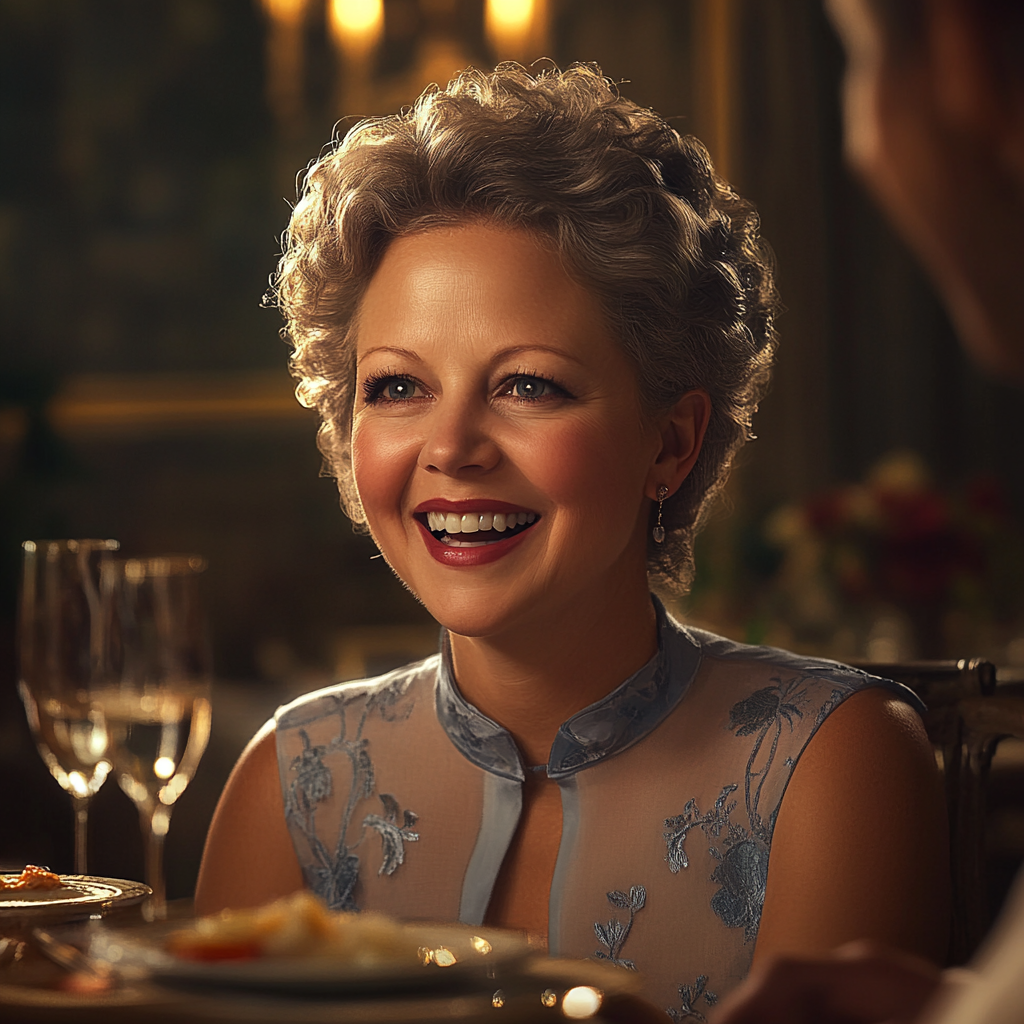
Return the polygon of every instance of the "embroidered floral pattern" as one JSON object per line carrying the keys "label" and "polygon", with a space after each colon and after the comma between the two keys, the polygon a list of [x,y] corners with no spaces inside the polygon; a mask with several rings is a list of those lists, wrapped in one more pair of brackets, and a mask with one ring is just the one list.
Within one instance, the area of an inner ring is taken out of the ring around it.
{"label": "embroidered floral pattern", "polygon": [[328,798],[333,792],[333,777],[322,760],[326,747],[322,745],[312,746],[305,730],[298,730],[303,744],[303,750],[293,762],[292,767],[296,772],[295,791],[304,810],[310,813],[315,813],[315,805]]}
{"label": "embroidered floral pattern", "polygon": [[696,827],[701,828],[709,838],[718,839],[723,829],[728,829],[733,839],[742,838],[744,834],[740,828],[730,822],[729,817],[736,805],[736,800],[726,804],[728,798],[738,787],[737,783],[724,787],[711,810],[702,816],[694,798],[686,803],[683,814],[665,819],[666,830],[663,834],[667,844],[667,860],[672,874],[688,867],[689,861],[684,845],[689,832]]}
{"label": "embroidered floral pattern", "polygon": [[[362,844],[368,828],[380,834],[382,842],[382,861],[378,874],[391,875],[405,860],[405,843],[419,840],[419,832],[411,830],[418,816],[410,810],[405,811],[399,824],[399,804],[392,794],[379,794],[385,815],[369,814],[363,818],[358,838],[349,844],[348,833],[357,804],[373,795],[376,783],[375,771],[363,733],[370,714],[375,712],[387,721],[401,720],[411,714],[412,702],[402,702],[406,687],[394,685],[376,691],[367,697],[362,694],[333,701],[339,720],[339,734],[327,744],[313,745],[305,728],[297,729],[303,748],[288,767],[296,774],[285,792],[285,815],[289,825],[296,828],[307,841],[313,859],[303,867],[306,885],[322,897],[331,909],[358,910],[354,893],[359,878],[360,858],[354,851]],[[330,850],[318,835],[316,823],[317,807],[335,794],[332,770],[324,761],[326,754],[343,753],[351,766],[351,781],[334,850]],[[362,703],[353,733],[349,735],[349,711],[362,697]]]}
{"label": "embroidered floral pattern", "polygon": [[852,687],[841,688],[837,687],[831,691],[829,696],[822,704],[816,716],[815,723],[815,731],[832,712],[849,694]]}
{"label": "embroidered floral pattern", "polygon": [[[685,846],[689,832],[698,827],[708,841],[708,852],[718,863],[710,878],[720,886],[711,899],[711,908],[726,927],[743,928],[745,942],[756,940],[766,887],[770,846],[777,808],[764,818],[760,806],[764,786],[771,772],[785,725],[792,731],[796,721],[803,719],[803,707],[810,701],[806,676],[795,676],[784,682],[779,678],[734,704],[729,713],[729,728],[737,737],[754,736],[743,779],[745,809],[749,828],[735,822],[730,818],[739,801],[728,799],[739,787],[738,782],[725,785],[711,809],[702,813],[695,799],[688,800],[682,814],[665,819],[666,860],[673,874],[690,866]],[[783,763],[790,770],[796,763],[788,756]],[[833,691],[832,700],[842,695],[840,691]]]}
{"label": "embroidered floral pattern", "polygon": [[694,828],[699,828],[709,842],[708,852],[718,863],[710,878],[721,886],[711,899],[711,908],[727,927],[744,927],[745,942],[756,938],[767,878],[768,842],[732,821],[730,817],[738,802],[728,798],[739,788],[736,783],[724,787],[711,810],[702,814],[695,800],[688,801],[682,814],[665,820],[666,859],[672,872],[677,873],[690,865],[684,844],[688,835]]}
{"label": "embroidered floral pattern", "polygon": [[632,960],[621,958],[621,953],[633,926],[635,916],[646,904],[646,890],[642,885],[632,886],[628,894],[619,890],[607,893],[607,898],[611,906],[618,909],[628,910],[629,914],[628,922],[624,923],[617,918],[613,918],[603,925],[595,921],[594,930],[599,941],[606,949],[595,951],[595,958],[604,960],[629,970],[636,970],[635,964]]}
{"label": "embroidered floral pattern", "polygon": [[717,994],[706,988],[707,975],[699,975],[692,985],[681,984],[678,988],[678,993],[680,1000],[680,1008],[668,1008],[666,1011],[670,1019],[676,1022],[691,1020],[705,1022],[707,1018],[696,1008],[696,1004],[701,1000],[709,1007],[716,1005],[718,998]]}
{"label": "embroidered floral pattern", "polygon": [[[758,838],[745,838],[727,848],[710,878],[722,887],[711,897],[711,908],[727,927],[744,928],[744,938],[748,943],[757,937],[766,888],[769,847]],[[711,848],[712,857],[719,852]]]}
{"label": "embroidered floral pattern", "polygon": [[[807,703],[808,694],[805,677],[794,677],[783,683],[777,677],[771,686],[759,690],[733,706],[729,716],[729,727],[739,736],[757,735],[747,762],[744,782],[746,807],[752,832],[770,845],[770,833],[758,810],[762,790],[771,770],[782,733],[784,720],[792,731],[795,719],[803,719],[802,706]],[[773,738],[761,765],[756,767],[769,734]],[[758,779],[756,790],[751,794],[751,784]]]}
{"label": "embroidered floral pattern", "polygon": [[419,833],[411,830],[417,819],[417,815],[408,809],[404,813],[402,826],[397,823],[399,806],[392,794],[381,794],[380,798],[386,813],[384,817],[374,814],[367,815],[363,820],[363,825],[374,829],[381,835],[383,851],[383,856],[378,875],[384,874],[391,875],[404,861],[405,854],[404,843],[418,841]]}

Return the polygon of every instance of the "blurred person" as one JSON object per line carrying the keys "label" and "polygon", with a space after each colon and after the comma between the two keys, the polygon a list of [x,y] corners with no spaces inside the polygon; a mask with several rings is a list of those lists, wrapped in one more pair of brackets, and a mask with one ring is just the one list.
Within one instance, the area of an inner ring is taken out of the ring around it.
{"label": "blurred person", "polygon": [[368,530],[393,570],[443,627],[440,655],[379,678],[331,686],[282,708],[242,755],[212,821],[195,900],[199,913],[258,904],[306,885],[333,907],[524,929],[561,956],[595,957],[642,974],[647,1002],[677,1020],[706,1013],[745,976],[754,957],[828,947],[863,934],[937,960],[946,952],[946,820],[932,753],[909,690],[835,663],[739,644],[676,623],[650,591],[682,592],[691,576],[693,537],[748,431],[775,350],[773,265],[752,207],[715,174],[704,146],[628,100],[589,65],[537,74],[504,64],[492,73],[467,71],[399,115],[362,122],[312,168],[289,228],[277,284],[302,397],[322,413],[321,444],[351,519]]}
{"label": "blurred person", "polygon": [[[939,290],[966,350],[983,368],[1011,382],[1024,386],[1024,332],[1020,310],[1024,273],[1024,49],[1024,5],[1017,0],[828,0],[826,5],[846,47],[845,124],[847,155],[925,266]],[[786,958],[759,962],[747,984],[723,1006],[715,1024],[811,1024],[925,1020],[932,1024],[996,1024],[1024,1021],[1024,876],[1019,876],[1001,917],[970,970],[938,972],[931,964],[869,944],[856,944],[814,959]]]}

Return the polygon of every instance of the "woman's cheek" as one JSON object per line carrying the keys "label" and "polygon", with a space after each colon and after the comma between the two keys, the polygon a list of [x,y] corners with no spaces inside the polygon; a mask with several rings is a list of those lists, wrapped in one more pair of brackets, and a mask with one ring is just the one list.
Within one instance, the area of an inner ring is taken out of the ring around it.
{"label": "woman's cheek", "polygon": [[353,426],[352,442],[351,446],[354,478],[359,497],[371,525],[380,514],[399,508],[410,474],[415,467],[417,447],[409,432],[393,428],[390,424],[372,423],[360,423],[357,419]]}
{"label": "woman's cheek", "polygon": [[635,443],[613,432],[583,421],[564,425],[559,430],[550,432],[534,449],[531,461],[534,467],[533,482],[561,505],[579,508],[585,518],[599,510],[620,506],[632,514],[642,499],[643,478],[645,474]]}

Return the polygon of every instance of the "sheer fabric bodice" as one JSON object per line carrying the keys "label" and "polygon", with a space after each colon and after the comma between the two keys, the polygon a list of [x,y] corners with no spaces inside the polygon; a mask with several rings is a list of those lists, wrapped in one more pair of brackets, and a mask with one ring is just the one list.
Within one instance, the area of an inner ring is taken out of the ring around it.
{"label": "sheer fabric bodice", "polygon": [[[771,648],[745,646],[674,622],[658,604],[659,650],[653,659],[619,688],[562,724],[545,770],[561,789],[563,825],[549,905],[549,949],[553,955],[596,958],[642,973],[645,996],[676,1019],[698,1018],[745,977],[753,954],[765,892],[774,824],[792,770],[821,723],[847,697],[865,687],[884,686],[920,710],[920,701],[906,688],[833,662],[806,658]],[[465,701],[456,686],[444,640],[441,654],[375,679],[344,683],[307,695],[279,710],[276,717],[278,755],[286,818],[307,885],[335,908],[379,910],[404,919],[426,918],[482,924],[497,875],[519,820],[524,769],[516,744],[505,730]]]}

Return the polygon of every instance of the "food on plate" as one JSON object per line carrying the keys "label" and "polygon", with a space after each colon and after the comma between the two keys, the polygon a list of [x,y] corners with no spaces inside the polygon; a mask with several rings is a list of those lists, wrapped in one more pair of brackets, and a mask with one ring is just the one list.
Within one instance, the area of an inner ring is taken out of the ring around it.
{"label": "food on plate", "polygon": [[50,890],[65,887],[58,875],[43,867],[35,865],[26,865],[20,874],[6,877],[0,875],[0,890],[9,891],[42,890]]}
{"label": "food on plate", "polygon": [[401,924],[379,913],[330,912],[318,898],[308,891],[301,891],[259,908],[223,911],[218,914],[197,920],[192,928],[171,933],[164,944],[168,951],[184,959],[203,961],[241,960],[263,957],[316,957],[340,961],[357,966],[368,966],[399,961],[416,963],[419,944]]}

